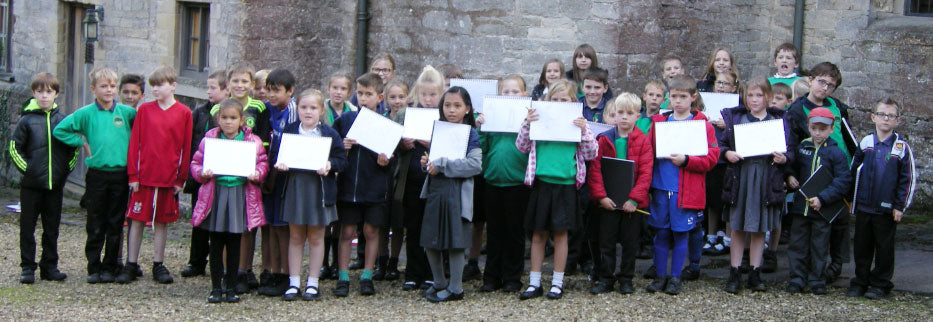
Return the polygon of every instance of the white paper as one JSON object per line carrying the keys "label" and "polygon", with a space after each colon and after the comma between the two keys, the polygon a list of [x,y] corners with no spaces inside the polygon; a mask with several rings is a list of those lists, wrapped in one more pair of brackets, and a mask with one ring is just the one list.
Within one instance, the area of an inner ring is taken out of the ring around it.
{"label": "white paper", "polygon": [[450,79],[450,87],[459,86],[467,90],[471,99],[473,109],[475,113],[482,113],[484,110],[484,100],[487,95],[494,96],[498,94],[498,80],[476,79]]}
{"label": "white paper", "polygon": [[356,140],[358,144],[371,150],[376,153],[381,153],[391,157],[401,138],[404,127],[383,116],[368,109],[363,108],[359,113],[347,134],[347,138]]}
{"label": "white paper", "polygon": [[467,124],[453,123],[435,120],[429,155],[429,161],[432,162],[441,158],[452,160],[462,159],[466,157],[467,150],[471,127]]}
{"label": "white paper", "polygon": [[434,122],[439,119],[440,114],[438,108],[417,108],[409,107],[405,109],[404,126],[402,137],[407,138],[426,141],[430,140]]}
{"label": "white paper", "polygon": [[205,138],[203,169],[212,171],[214,175],[222,175],[247,177],[256,172],[255,168],[256,164],[256,143],[249,141],[244,141],[214,138]]}
{"label": "white paper", "polygon": [[531,97],[488,96],[484,102],[484,113],[483,111],[484,122],[481,127],[481,131],[486,132],[496,132],[517,133],[520,129],[529,109],[531,108]]}
{"label": "white paper", "polygon": [[782,119],[775,119],[766,121],[745,123],[734,125],[735,152],[744,157],[769,155],[773,152],[779,152],[783,153],[787,151],[784,128],[784,124]]}
{"label": "white paper", "polygon": [[582,138],[581,129],[573,124],[573,120],[582,117],[582,112],[583,104],[579,102],[562,102],[532,101],[532,108],[540,118],[530,124],[530,131],[529,135],[531,140],[544,141],[580,142]]}
{"label": "white paper", "polygon": [[611,129],[615,128],[615,126],[602,123],[587,121],[588,126],[590,130],[595,134],[593,135],[598,135],[604,132],[611,130]]}
{"label": "white paper", "polygon": [[722,120],[721,110],[738,106],[739,106],[739,94],[706,92],[700,92],[704,106],[705,107],[703,113],[710,120]]}
{"label": "white paper", "polygon": [[331,137],[318,137],[286,133],[282,137],[277,159],[277,163],[283,163],[291,169],[301,169],[315,171],[325,168],[328,160],[332,142]]}
{"label": "white paper", "polygon": [[679,154],[695,156],[702,156],[708,154],[708,147],[706,131],[707,121],[699,120],[689,120],[685,121],[676,121],[658,122],[654,123],[656,140],[656,148],[655,150],[657,158],[668,158],[673,154]]}

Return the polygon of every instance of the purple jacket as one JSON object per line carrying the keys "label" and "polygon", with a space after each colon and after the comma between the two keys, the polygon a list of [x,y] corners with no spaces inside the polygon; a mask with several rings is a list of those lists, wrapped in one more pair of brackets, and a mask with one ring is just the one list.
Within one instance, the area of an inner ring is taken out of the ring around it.
{"label": "purple jacket", "polygon": [[[791,163],[793,156],[793,151],[788,150],[785,165],[772,164],[768,169],[765,191],[765,202],[770,206],[779,205],[785,201],[786,191],[784,185],[784,166]],[[721,151],[720,157],[725,159],[725,152],[735,150],[734,125],[741,123],[741,119],[749,114],[749,110],[743,106],[738,106],[721,111],[726,128],[719,140]],[[742,162],[732,163],[727,162],[727,166],[723,183],[722,200],[729,205],[733,205],[738,197],[739,175]],[[781,120],[786,112],[782,109],[768,107],[767,113],[775,119]],[[784,123],[785,141],[789,143],[790,127],[785,119]],[[770,159],[770,156],[759,156],[758,158],[766,157]]]}
{"label": "purple jacket", "polygon": [[[204,180],[201,175],[203,169],[204,147],[203,139],[199,144],[198,149],[193,158],[190,169],[192,177],[201,184],[198,193],[198,200],[192,212],[191,224],[196,227],[201,224],[210,212],[213,202],[216,180],[213,178]],[[248,180],[245,191],[247,224],[248,231],[266,224],[263,207],[261,190],[257,183]],[[257,136],[252,134],[248,127],[242,127],[246,140],[256,144],[256,170],[259,174],[258,182],[262,182],[268,172],[268,162],[262,140]],[[220,128],[213,128],[205,134],[204,138],[218,138]]]}

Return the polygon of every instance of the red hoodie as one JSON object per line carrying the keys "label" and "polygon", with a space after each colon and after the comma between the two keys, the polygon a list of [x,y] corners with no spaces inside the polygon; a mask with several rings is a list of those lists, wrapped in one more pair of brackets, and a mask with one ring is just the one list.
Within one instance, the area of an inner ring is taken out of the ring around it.
{"label": "red hoodie", "polygon": [[141,104],[138,109],[132,130],[127,158],[127,170],[130,183],[137,182],[143,186],[166,188],[176,186],[182,187],[188,177],[191,152],[192,118],[190,108],[179,102],[164,110],[160,108],[157,101],[152,101]]}
{"label": "red hoodie", "polygon": [[[637,208],[647,208],[649,203],[648,192],[651,183],[654,153],[651,143],[646,135],[636,128],[628,136],[627,159],[635,162],[635,181],[634,186],[628,197],[637,203]],[[590,188],[590,195],[592,200],[597,201],[607,197],[602,174],[600,161],[602,157],[616,157],[617,153],[614,143],[619,136],[617,128],[600,134],[597,138],[599,147],[597,157],[589,163],[589,169],[587,175],[587,183]],[[627,200],[613,200],[620,206]]]}
{"label": "red hoodie", "polygon": [[[705,208],[706,199],[705,182],[706,172],[710,171],[716,164],[719,158],[720,150],[716,136],[712,125],[707,122],[706,129],[708,148],[708,154],[704,156],[687,156],[687,160],[681,167],[679,185],[679,194],[678,207],[684,209],[692,209],[701,210]],[[660,114],[653,115],[651,119],[653,123],[662,122],[666,122],[669,115],[674,111],[671,111]],[[693,116],[692,120],[699,120],[708,121],[707,117],[699,111],[692,111]],[[655,128],[652,126],[649,132],[649,138],[652,148],[655,148]]]}

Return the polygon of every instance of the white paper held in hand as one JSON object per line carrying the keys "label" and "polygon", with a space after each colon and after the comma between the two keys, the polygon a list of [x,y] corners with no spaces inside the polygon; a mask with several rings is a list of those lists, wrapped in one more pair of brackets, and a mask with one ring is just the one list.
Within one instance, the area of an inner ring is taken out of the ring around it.
{"label": "white paper held in hand", "polygon": [[582,137],[582,133],[580,128],[573,124],[574,120],[582,116],[582,111],[583,105],[579,102],[559,102],[533,101],[531,107],[540,118],[530,124],[529,139],[537,141],[581,142]]}
{"label": "white paper held in hand", "polygon": [[591,131],[597,136],[600,134],[615,128],[615,126],[610,125],[602,123],[587,121],[588,126]]}
{"label": "white paper held in hand", "polygon": [[483,111],[484,122],[481,126],[481,131],[489,132],[517,133],[520,129],[523,121],[527,114],[532,102],[530,97],[496,96],[487,96],[484,101],[484,113]]}
{"label": "white paper held in hand", "polygon": [[346,137],[357,141],[357,143],[367,148],[376,153],[381,153],[391,157],[400,140],[404,130],[403,126],[398,124],[379,114],[368,109],[362,108],[353,123]]}
{"label": "white paper held in hand", "polygon": [[484,79],[450,79],[450,87],[458,86],[463,87],[469,93],[471,100],[473,109],[475,113],[483,113],[484,109],[484,100],[487,95],[494,96],[498,94],[498,80]]}
{"label": "white paper held in hand", "polygon": [[453,123],[441,121],[435,121],[434,128],[431,140],[431,145],[429,155],[429,161],[433,162],[441,158],[445,158],[449,160],[455,160],[465,158],[467,151],[471,128],[468,124]]}
{"label": "white paper held in hand", "polygon": [[278,155],[276,162],[285,164],[289,169],[300,169],[314,171],[325,168],[328,160],[332,141],[331,137],[318,137],[286,133],[282,137]]}
{"label": "white paper held in hand", "polygon": [[700,93],[704,107],[703,114],[711,121],[722,119],[721,110],[738,106],[739,106],[739,94],[725,93],[701,92]]}
{"label": "white paper held in hand", "polygon": [[706,131],[707,122],[702,120],[688,120],[686,121],[676,121],[658,122],[654,123],[656,142],[656,158],[668,158],[674,154],[679,154],[695,156],[708,155],[708,147]]}
{"label": "white paper held in hand", "polygon": [[232,176],[247,177],[251,175],[255,172],[256,160],[256,143],[251,141],[244,141],[214,138],[204,138],[205,142],[203,168],[206,170],[211,170],[214,175],[225,175]]}
{"label": "white paper held in hand", "polygon": [[783,153],[787,151],[784,128],[784,123],[783,119],[776,119],[772,120],[757,122],[752,122],[734,125],[735,152],[743,157],[769,155],[773,152],[778,152]]}
{"label": "white paper held in hand", "polygon": [[414,108],[410,107],[405,109],[404,126],[402,137],[407,138],[427,141],[431,139],[431,135],[433,128],[434,121],[439,119],[440,114],[438,108]]}

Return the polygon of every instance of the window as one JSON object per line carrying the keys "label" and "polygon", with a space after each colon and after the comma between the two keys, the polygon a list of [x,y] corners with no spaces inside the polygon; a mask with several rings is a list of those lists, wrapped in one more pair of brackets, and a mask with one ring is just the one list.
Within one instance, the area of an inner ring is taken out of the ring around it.
{"label": "window", "polygon": [[11,72],[11,56],[10,52],[11,44],[11,40],[10,36],[12,32],[12,0],[0,0],[0,74],[7,74]]}
{"label": "window", "polygon": [[179,65],[184,73],[193,73],[197,74],[205,72],[208,66],[209,30],[209,4],[197,3],[182,3],[183,13],[182,32],[180,33],[181,53],[179,56],[181,60]]}
{"label": "window", "polygon": [[926,16],[933,16],[933,0],[905,0],[905,15]]}

